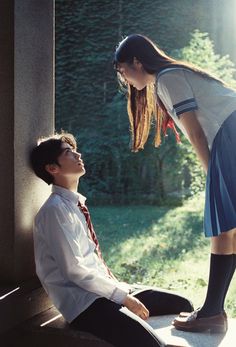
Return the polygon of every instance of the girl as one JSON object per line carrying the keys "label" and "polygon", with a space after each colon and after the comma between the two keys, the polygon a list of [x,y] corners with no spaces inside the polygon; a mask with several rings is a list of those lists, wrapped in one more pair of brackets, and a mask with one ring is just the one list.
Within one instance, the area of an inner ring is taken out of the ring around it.
{"label": "girl", "polygon": [[166,133],[167,126],[172,128],[178,141],[178,134],[175,128],[175,123],[180,128],[192,145],[207,175],[204,223],[205,235],[211,238],[211,252],[210,271],[207,295],[203,306],[190,314],[181,314],[172,322],[177,329],[188,331],[203,331],[209,329],[214,332],[225,332],[227,328],[227,317],[223,307],[226,294],[235,270],[236,262],[236,157],[235,149],[236,145],[236,92],[225,85],[223,81],[200,69],[189,64],[172,59],[163,52],[149,39],[141,35],[130,35],[121,42],[115,52],[114,62],[119,81],[128,88],[128,112],[132,135],[132,150],[137,151],[143,148],[148,136],[152,117],[156,118],[156,127],[155,146],[159,146],[161,141],[161,129]]}

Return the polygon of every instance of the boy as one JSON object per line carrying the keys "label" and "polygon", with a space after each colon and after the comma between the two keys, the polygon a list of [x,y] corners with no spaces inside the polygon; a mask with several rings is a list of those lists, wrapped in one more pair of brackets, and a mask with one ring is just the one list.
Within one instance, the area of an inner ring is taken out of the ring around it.
{"label": "boy", "polygon": [[56,307],[70,324],[80,330],[89,332],[116,346],[128,347],[161,346],[160,340],[155,336],[155,331],[144,321],[151,315],[178,313],[182,310],[191,311],[192,307],[188,300],[179,296],[167,292],[150,289],[136,291],[128,283],[119,282],[113,275],[104,262],[85,202],[86,198],[77,192],[80,178],[85,174],[85,169],[81,154],[77,152],[77,146],[73,135],[64,133],[55,135],[42,141],[32,150],[30,158],[32,167],[36,175],[42,179],[48,184],[53,184],[52,193],[40,210],[35,218],[34,233],[34,240],[36,272],[43,286]]}

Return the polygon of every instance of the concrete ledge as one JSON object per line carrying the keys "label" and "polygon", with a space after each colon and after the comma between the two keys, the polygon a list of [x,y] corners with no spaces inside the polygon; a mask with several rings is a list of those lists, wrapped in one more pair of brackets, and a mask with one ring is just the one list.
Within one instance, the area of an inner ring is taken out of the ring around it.
{"label": "concrete ledge", "polygon": [[10,331],[0,336],[1,341],[4,341],[3,347],[50,347],[54,346],[61,347],[114,347],[106,342],[105,342],[88,333],[83,332],[79,332],[71,327],[64,319],[56,309],[55,306],[17,326],[14,331]]}
{"label": "concrete ledge", "polygon": [[[106,342],[101,340],[90,334],[83,332],[79,332],[68,325],[54,306],[46,311],[30,319],[19,325],[15,329],[0,336],[1,340],[1,346],[6,347],[49,347],[53,346],[62,347],[113,347]],[[207,332],[203,333],[189,333],[176,330],[171,324],[175,315],[170,315],[166,316],[151,317],[147,322],[151,325],[160,339],[164,342],[163,346],[168,347],[231,347],[235,346],[236,336],[236,319],[229,319],[229,328],[226,334],[211,334]]]}
{"label": "concrete ledge", "polygon": [[15,326],[32,317],[48,309],[53,306],[51,302],[43,288],[42,288],[38,278],[35,277],[30,280],[26,282],[20,283],[13,285],[4,286],[0,286],[0,334],[11,329]]}

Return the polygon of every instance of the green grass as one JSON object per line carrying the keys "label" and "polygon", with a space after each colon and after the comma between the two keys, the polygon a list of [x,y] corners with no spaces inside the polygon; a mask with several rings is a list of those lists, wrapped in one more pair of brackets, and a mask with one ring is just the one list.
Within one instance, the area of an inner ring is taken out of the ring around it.
{"label": "green grass", "polygon": [[[184,202],[183,206],[177,207],[140,206],[104,207],[91,207],[91,212],[95,228],[99,238],[104,257],[115,275],[121,280],[133,283],[146,284],[172,290],[187,297],[193,302],[196,308],[203,303],[207,287],[209,264],[210,240],[204,237],[203,230],[203,213],[204,199],[203,194]],[[229,316],[236,317],[236,284],[234,278],[228,293],[225,307]]]}

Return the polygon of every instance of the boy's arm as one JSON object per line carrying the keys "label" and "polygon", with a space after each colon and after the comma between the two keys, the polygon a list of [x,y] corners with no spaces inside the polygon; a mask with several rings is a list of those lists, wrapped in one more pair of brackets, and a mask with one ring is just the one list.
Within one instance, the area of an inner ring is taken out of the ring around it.
{"label": "boy's arm", "polygon": [[44,235],[46,236],[48,245],[50,248],[51,254],[65,279],[76,284],[80,287],[88,291],[93,292],[101,296],[120,304],[123,304],[127,296],[128,291],[122,284],[100,274],[99,273],[96,268],[92,269],[86,266],[81,252],[79,252],[79,256],[75,256],[69,243],[65,235],[70,227],[70,223],[62,223],[61,212],[57,207],[50,207],[44,214],[43,223],[36,223],[34,232],[37,233],[40,228],[44,229]]}

